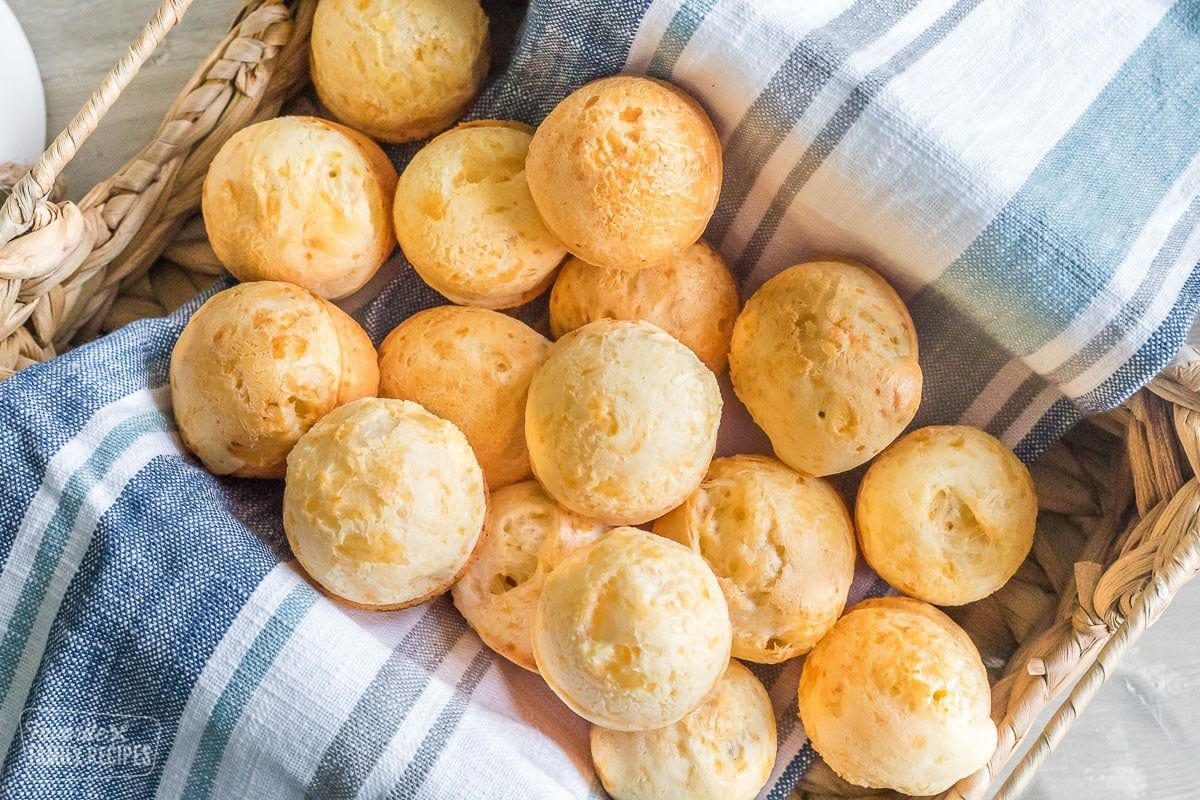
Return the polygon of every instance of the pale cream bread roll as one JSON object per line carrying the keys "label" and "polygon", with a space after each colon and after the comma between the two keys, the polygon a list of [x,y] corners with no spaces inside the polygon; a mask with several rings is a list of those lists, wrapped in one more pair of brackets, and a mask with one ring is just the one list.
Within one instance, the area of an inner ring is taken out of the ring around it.
{"label": "pale cream bread roll", "polygon": [[824,476],[846,471],[870,460],[896,438],[914,417],[920,402],[922,379],[915,329],[903,302],[883,278],[868,268],[852,262],[826,260],[796,265],[771,278],[750,297],[735,323],[730,355],[730,373],[735,391],[769,439],[778,458],[805,475]]}
{"label": "pale cream bread roll", "polygon": [[960,605],[980,599],[1002,587],[1016,572],[1032,547],[1037,517],[1037,500],[1030,472],[1002,443],[982,430],[966,426],[935,426],[915,430],[900,439],[873,462],[861,484],[855,509],[863,555],[880,576],[902,592],[938,605]]}
{"label": "pale cream bread roll", "polygon": [[397,178],[390,160],[374,142],[354,130],[314,117],[284,116],[251,125],[234,134],[214,156],[203,185],[202,211],[209,240],[220,262],[240,281],[277,280],[295,283],[323,297],[335,299],[349,295],[370,281],[395,246],[390,211]]}
{"label": "pale cream bread roll", "polygon": [[826,481],[801,475],[773,458],[753,454],[714,459],[702,484],[683,504],[655,522],[654,532],[682,543],[701,555],[713,570],[727,599],[733,624],[733,657],[761,663],[777,663],[805,653],[834,624],[844,607],[853,577],[856,557],[853,526],[841,495]]}
{"label": "pale cream bread roll", "polygon": [[636,76],[621,75],[590,82],[562,100],[540,124],[528,149],[527,177],[532,196],[548,227],[565,243],[569,251],[590,264],[613,269],[636,269],[660,264],[698,241],[716,206],[722,179],[721,144],[711,122],[696,100],[669,83]]}
{"label": "pale cream bread roll", "polygon": [[375,351],[367,335],[356,322],[334,305],[295,285],[265,281],[237,285],[214,295],[193,314],[172,350],[170,380],[173,408],[183,441],[213,474],[266,478],[283,478],[287,454],[306,431],[337,406],[377,392],[379,380]]}
{"label": "pale cream bread roll", "polygon": [[453,602],[486,645],[514,663],[528,670],[537,671],[531,648],[531,631],[534,613],[547,576],[568,554],[594,541],[608,530],[606,526],[568,511],[553,501],[535,481],[526,481],[501,488],[490,495],[482,537],[474,558],[465,573],[452,588]]}
{"label": "pale cream bread roll", "polygon": [[698,706],[723,674],[729,662],[731,632],[726,604],[713,574],[700,557],[675,542],[635,528],[618,527],[589,545],[570,554],[546,578],[534,617],[532,644],[536,664],[547,684],[575,712],[599,726],[621,731],[650,730],[674,723]]}
{"label": "pale cream bread roll", "polygon": [[551,496],[568,509],[611,525],[644,523],[681,503],[701,481],[714,451],[722,404],[716,377],[689,349],[657,327],[645,322],[598,320],[561,337],[531,381],[526,410],[526,436],[533,473]]}
{"label": "pale cream bread roll", "polygon": [[600,268],[573,257],[567,260],[555,280],[549,306],[551,330],[556,338],[587,323],[604,318],[648,321],[662,328],[691,349],[713,371],[719,373],[726,369],[734,321],[740,308],[737,284],[724,260],[705,241],[700,241],[659,265],[638,270]]}
{"label": "pale cream bread roll", "polygon": [[776,723],[770,700],[761,682],[742,664],[732,660],[723,676],[700,705],[676,723],[650,731],[622,732],[592,726],[590,739],[593,761],[607,793],[616,800],[753,800],[766,783],[776,760]]}
{"label": "pale cream bread roll", "polygon": [[380,395],[417,402],[433,413],[456,424],[467,437],[483,469],[489,488],[496,488],[527,478],[531,471],[524,430],[526,398],[532,376],[546,359],[552,343],[522,322],[495,311],[445,305],[420,312],[403,321],[384,341],[379,349]]}
{"label": "pale cream bread roll", "polygon": [[309,576],[330,594],[356,606],[371,609],[399,609],[419,603],[445,592],[465,569],[479,539],[485,517],[486,491],[481,470],[465,437],[451,422],[438,418],[414,402],[383,398],[366,398],[336,409],[310,430],[289,454],[283,505],[283,524],[294,554]]}
{"label": "pale cream bread roll", "polygon": [[531,197],[525,177],[525,159],[532,130],[516,122],[482,121],[467,123],[435,138],[415,155],[399,179],[394,206],[394,224],[401,249],[422,279],[439,293],[456,303],[493,308],[509,308],[532,300],[549,286],[555,271],[566,254],[565,246],[546,228]]}
{"label": "pale cream bread roll", "polygon": [[991,702],[986,672],[976,649],[966,633],[935,607],[911,598],[891,597],[865,601],[851,608],[806,657],[798,689],[799,715],[816,752],[844,779],[858,786],[893,789],[906,795],[926,796],[940,793],[986,764],[997,746],[997,730],[989,715]]}
{"label": "pale cream bread roll", "polygon": [[319,99],[339,120],[377,139],[392,143],[419,139],[446,129],[458,118],[481,85],[488,68],[488,21],[477,0],[320,0],[313,18],[311,40],[311,74]]}

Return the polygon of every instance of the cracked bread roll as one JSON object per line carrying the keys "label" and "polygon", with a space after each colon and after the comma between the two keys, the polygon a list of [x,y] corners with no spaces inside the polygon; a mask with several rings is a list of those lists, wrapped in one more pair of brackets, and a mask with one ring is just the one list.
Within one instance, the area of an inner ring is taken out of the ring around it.
{"label": "cracked bread roll", "polygon": [[919,429],[902,437],[874,461],[861,483],[855,512],[864,557],[880,576],[902,592],[937,605],[959,605],[978,600],[996,591],[1014,575],[1032,548],[1038,510],[1033,481],[1026,467],[1002,443],[982,430],[966,426],[936,426]]}
{"label": "cracked bread roll", "polygon": [[185,326],[171,353],[170,382],[174,414],[184,443],[213,474],[263,478],[283,478],[288,453],[305,432],[337,406],[377,392],[379,377],[375,351],[365,331],[339,308],[295,285],[270,281],[240,284],[215,294],[196,311]]}
{"label": "cracked bread roll", "polygon": [[696,101],[680,89],[665,82],[637,76],[622,75],[596,80],[578,89],[558,104],[539,126],[528,149],[527,174],[530,191],[549,229],[565,243],[569,251],[588,263],[612,269],[635,269],[660,264],[698,241],[716,206],[722,179],[721,143],[707,115]]}
{"label": "cracked bread roll", "polygon": [[414,314],[392,331],[379,348],[380,395],[417,402],[438,416],[451,421],[466,435],[481,465],[489,488],[493,489],[527,478],[532,474],[525,439],[525,406],[531,377],[546,358],[552,343],[523,323],[496,311],[443,305]]}
{"label": "cracked bread roll", "polygon": [[284,116],[251,125],[234,134],[214,156],[203,184],[202,209],[207,234],[217,258],[239,281],[278,280],[297,284],[329,300],[345,297],[365,285],[389,256],[395,244],[389,210],[398,177],[389,159],[375,143],[358,132],[316,117]]}
{"label": "cracked bread roll", "polygon": [[713,371],[718,373],[726,369],[733,324],[740,306],[737,284],[721,256],[702,240],[659,265],[635,271],[596,267],[576,258],[568,258],[554,283],[549,306],[551,331],[556,338],[597,319],[606,318],[647,321],[657,325],[691,349]]}
{"label": "cracked bread roll", "polygon": [[533,202],[525,177],[525,159],[532,131],[519,123],[483,121],[464,124],[435,138],[415,155],[398,180],[394,209],[394,226],[402,250],[421,278],[436,291],[456,303],[496,309],[517,306],[532,299],[546,290],[566,252],[565,246],[546,227]]}
{"label": "cracked bread roll", "polygon": [[548,574],[570,553],[596,540],[607,531],[607,527],[566,510],[553,501],[535,481],[527,481],[504,487],[491,494],[481,540],[474,558],[465,573],[452,588],[453,601],[469,624],[490,648],[524,669],[538,672],[531,645],[531,629],[534,613]]}
{"label": "cracked bread roll", "polygon": [[435,416],[414,402],[382,398],[365,398],[339,408],[314,425],[289,454],[283,505],[283,521],[288,540],[300,565],[325,591],[357,607],[385,610],[404,608],[422,602],[446,591],[466,567],[478,541],[485,517],[486,493],[481,470],[463,434],[451,423]]}
{"label": "cracked bread roll", "polygon": [[866,462],[890,444],[913,419],[920,401],[922,381],[914,326],[901,299],[882,277],[859,264],[843,261],[816,261],[793,266],[768,280],[747,302],[735,323],[730,356],[730,374],[735,391],[771,442],[776,455],[794,469],[809,475],[823,476],[844,472]]}
{"label": "cracked bread roll", "polygon": [[852,522],[841,497],[827,481],[800,475],[772,457],[750,455],[714,459],[702,484],[683,504],[655,522],[654,532],[684,544],[702,556],[714,571],[726,597],[733,624],[733,657],[761,663],[777,663],[807,652],[834,623],[844,608],[854,573],[856,555]]}
{"label": "cracked bread roll", "polygon": [[377,139],[389,142],[402,142],[423,138],[449,127],[477,92],[488,70],[488,19],[476,0],[320,0],[312,20],[310,71],[318,96],[335,117]]}
{"label": "cracked bread roll", "polygon": [[851,608],[806,657],[797,693],[801,722],[817,753],[844,779],[858,786],[893,789],[905,795],[923,796],[938,794],[985,765],[995,750],[998,732],[990,716],[991,699],[986,671],[970,638],[941,611],[912,598],[888,597],[864,601]]}
{"label": "cracked bread roll", "polygon": [[532,647],[538,669],[552,690],[576,713],[601,727],[623,731],[649,730],[672,724],[699,705],[725,671],[729,661],[731,633],[727,607],[713,573],[700,557],[677,543],[636,528],[619,527],[566,557],[547,577],[534,615]]}
{"label": "cracked bread roll", "polygon": [[593,726],[590,735],[592,759],[605,790],[616,800],[753,800],[766,783],[776,760],[777,736],[775,718],[770,699],[761,682],[741,663],[732,660],[723,676],[697,708],[672,725],[650,731],[620,732]]}
{"label": "cracked bread roll", "polygon": [[550,355],[531,381],[526,411],[526,438],[533,472],[548,493],[568,509],[610,525],[639,524],[653,519],[680,504],[699,484],[714,452],[722,402],[716,378],[689,349],[655,326],[645,322],[599,320],[567,334],[551,348]]}

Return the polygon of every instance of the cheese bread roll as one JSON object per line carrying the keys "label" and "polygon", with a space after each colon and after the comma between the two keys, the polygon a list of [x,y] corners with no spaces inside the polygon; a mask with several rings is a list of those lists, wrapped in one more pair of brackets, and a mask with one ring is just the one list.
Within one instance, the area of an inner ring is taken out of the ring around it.
{"label": "cheese bread roll", "polygon": [[485,517],[486,491],[481,470],[465,437],[453,424],[408,401],[368,397],[337,409],[312,428],[289,454],[283,505],[283,525],[295,556],[310,576],[328,592],[356,606],[372,609],[398,609],[417,604],[446,591],[466,567],[478,541]]}
{"label": "cheese bread roll", "polygon": [[552,497],[571,510],[611,525],[638,524],[653,519],[682,502],[700,482],[714,452],[722,402],[716,378],[689,349],[649,322],[598,320],[560,338],[531,382],[526,413],[526,438],[534,474]]}
{"label": "cheese bread roll", "polygon": [[777,743],[775,718],[767,692],[760,681],[741,663],[732,660],[723,676],[700,705],[676,723],[650,731],[620,732],[593,726],[590,737],[593,762],[606,791],[616,800],[753,800],[766,783],[775,764]]}
{"label": "cheese bread roll", "polygon": [[864,557],[880,576],[902,592],[938,605],[959,605],[978,600],[997,590],[1014,575],[1032,548],[1037,516],[1037,500],[1030,472],[1002,443],[982,430],[966,426],[933,426],[910,432],[889,448],[869,467],[858,492],[856,515]]}
{"label": "cheese bread roll", "polygon": [[488,70],[488,20],[477,0],[320,0],[313,17],[311,40],[311,76],[321,102],[340,120],[378,140],[400,142],[423,138],[449,127],[477,92]]}
{"label": "cheese bread roll", "polygon": [[906,795],[924,796],[938,794],[986,764],[997,745],[997,730],[989,715],[991,702],[986,671],[970,638],[941,611],[912,598],[890,597],[864,601],[850,609],[806,657],[797,694],[801,720],[817,754],[841,777],[858,786],[892,789]]}
{"label": "cheese bread roll", "polygon": [[622,74],[588,83],[561,101],[539,126],[530,145],[527,162],[527,179],[535,202],[548,226],[566,245],[569,251],[588,263],[613,269],[638,269],[664,262],[698,241],[715,209],[722,181],[721,143],[706,113],[695,100],[680,89],[662,81]]}
{"label": "cheese bread roll", "polygon": [[748,455],[714,459],[702,484],[683,504],[655,522],[653,531],[686,545],[704,557],[717,576],[728,602],[733,626],[733,657],[761,663],[777,663],[804,653],[834,624],[844,607],[853,577],[856,557],[853,528],[846,507],[837,491],[824,480],[800,475],[772,457]]}
{"label": "cheese bread roll", "polygon": [[524,429],[526,399],[531,378],[546,358],[552,343],[520,321],[486,309],[445,306],[421,311],[405,320],[384,340],[379,351],[381,396],[415,401],[433,413],[456,424],[467,437],[481,465],[489,488],[497,488],[531,476]]}
{"label": "cheese bread roll", "polygon": [[390,213],[397,177],[390,160],[376,144],[358,132],[319,118],[296,116],[270,119],[239,130],[223,145],[211,163],[203,185],[202,209],[207,234],[217,258],[239,281],[276,280],[295,283],[325,298],[338,299],[354,292],[370,281],[395,246]]}
{"label": "cheese bread roll", "polygon": [[215,294],[193,314],[172,350],[170,380],[173,408],[183,441],[211,473],[244,477],[283,478],[287,454],[303,434],[336,406],[376,393],[380,380],[375,351],[363,328],[336,306],[294,285],[267,280],[239,285]]}
{"label": "cheese bread roll", "polygon": [[713,574],[701,558],[675,542],[635,528],[618,527],[588,546],[572,553],[547,576],[534,617],[532,645],[536,663],[545,681],[572,710],[599,726],[622,731],[649,730],[674,723],[700,704],[727,668],[732,634],[726,604]]}
{"label": "cheese bread roll", "polygon": [[913,419],[920,401],[922,381],[915,330],[902,300],[881,277],[862,265],[843,261],[816,261],[793,266],[765,282],[747,302],[735,324],[730,356],[730,372],[734,388],[782,461],[803,474],[822,476],[843,472],[868,461],[893,441]]}

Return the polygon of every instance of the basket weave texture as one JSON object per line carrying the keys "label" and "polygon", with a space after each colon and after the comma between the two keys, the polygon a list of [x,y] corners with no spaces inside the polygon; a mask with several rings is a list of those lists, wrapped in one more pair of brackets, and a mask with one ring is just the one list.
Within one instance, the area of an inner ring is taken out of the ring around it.
{"label": "basket weave texture", "polygon": [[[1176,362],[1119,409],[1079,425],[1032,466],[1041,508],[1033,552],[1014,578],[991,598],[951,611],[976,642],[993,679],[993,713],[1001,735],[991,763],[941,796],[947,800],[1016,797],[1134,642],[1200,567],[1200,355],[1186,347]],[[78,204],[59,200],[57,177],[109,107],[192,1],[163,0],[156,14],[66,130],[58,136],[31,171],[0,165],[0,196],[9,195],[0,212],[0,379],[134,319],[167,313],[210,284],[221,271],[197,215],[206,167],[222,144],[243,126],[273,116],[307,81],[307,42],[316,0],[248,0],[229,33],[183,89],[151,143],[108,180],[93,188]],[[805,798],[898,797],[850,786],[818,762],[797,791]],[[1033,726],[1051,706],[1054,714],[1040,731]],[[1021,745],[1031,738],[1032,746],[1018,758]]]}

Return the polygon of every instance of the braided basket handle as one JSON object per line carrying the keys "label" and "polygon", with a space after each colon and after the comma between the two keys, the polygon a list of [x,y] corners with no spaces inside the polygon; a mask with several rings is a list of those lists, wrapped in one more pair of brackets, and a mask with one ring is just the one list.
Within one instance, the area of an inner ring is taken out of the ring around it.
{"label": "braided basket handle", "polygon": [[[1016,800],[1034,777],[1039,767],[1061,741],[1076,719],[1115,670],[1122,656],[1162,614],[1185,583],[1200,571],[1200,477],[1193,476],[1168,496],[1160,499],[1152,513],[1142,519],[1150,524],[1155,541],[1151,579],[1138,589],[1129,611],[1066,698],[993,796],[993,800]],[[1173,409],[1173,420],[1163,425],[1174,430],[1193,469],[1200,454],[1196,445],[1200,442],[1200,354],[1186,346],[1175,363],[1158,376],[1142,393],[1147,396],[1161,398],[1165,406]]]}
{"label": "braided basket handle", "polygon": [[45,203],[61,172],[96,128],[107,112],[172,28],[177,25],[194,0],[162,0],[154,16],[142,29],[137,37],[76,115],[43,153],[31,170],[18,182],[0,210],[0,247],[20,235],[45,224],[49,218],[41,219],[38,213],[41,205]]}

